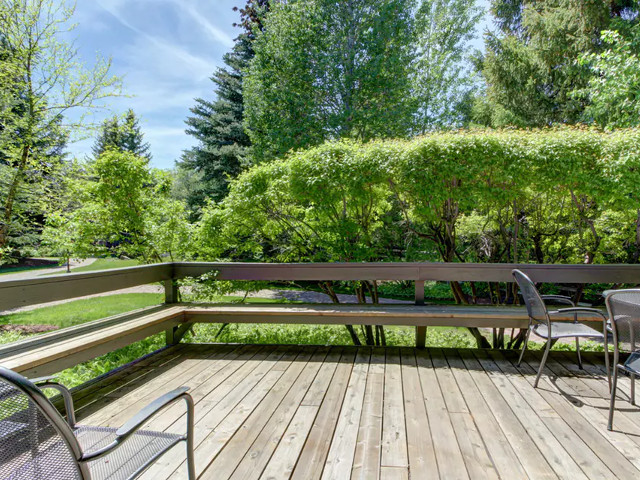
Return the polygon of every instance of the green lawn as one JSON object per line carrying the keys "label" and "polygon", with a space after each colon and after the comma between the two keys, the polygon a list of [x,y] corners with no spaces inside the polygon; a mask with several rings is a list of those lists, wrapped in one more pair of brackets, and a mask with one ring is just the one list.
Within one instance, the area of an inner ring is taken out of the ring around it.
{"label": "green lawn", "polygon": [[37,266],[32,266],[10,267],[6,267],[0,270],[0,276],[3,275],[12,274],[27,271],[39,270],[44,269],[55,268],[57,265],[39,265]]}
{"label": "green lawn", "polygon": [[76,300],[61,304],[28,311],[0,316],[0,324],[13,324],[32,325],[36,324],[53,325],[63,328],[137,309],[162,303],[164,295],[151,293],[131,293]]}
{"label": "green lawn", "polygon": [[[73,268],[71,268],[71,273],[76,273],[105,270],[135,266],[140,265],[139,260],[131,259],[126,260],[115,258],[99,258],[89,265]],[[47,275],[67,273],[66,270],[58,272],[50,273]]]}
{"label": "green lawn", "polygon": [[[82,299],[25,312],[16,313],[0,316],[0,325],[6,324],[21,325],[53,325],[63,328],[145,307],[159,304],[163,302],[163,295],[151,293],[132,293]],[[58,381],[70,387],[80,384],[152,352],[164,346],[165,342],[164,334],[159,334],[71,368],[60,372],[57,376]],[[0,332],[0,344],[16,341],[27,337],[15,332]],[[211,299],[218,302],[236,302],[241,300],[241,296],[224,296]],[[261,299],[247,299],[251,303],[281,303],[281,300]],[[204,337],[196,337],[191,341],[206,341]]]}

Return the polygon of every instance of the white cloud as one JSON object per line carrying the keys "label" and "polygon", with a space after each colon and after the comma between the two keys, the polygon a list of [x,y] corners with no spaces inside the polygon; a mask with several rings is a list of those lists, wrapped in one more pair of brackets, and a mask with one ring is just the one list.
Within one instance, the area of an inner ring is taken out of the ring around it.
{"label": "white cloud", "polygon": [[173,3],[179,6],[180,10],[189,14],[192,20],[196,22],[210,37],[210,38],[223,44],[227,47],[233,46],[233,38],[225,32],[208,21],[204,15],[196,10],[193,6],[182,2],[178,2],[174,0]]}
{"label": "white cloud", "polygon": [[[133,97],[112,99],[109,103],[111,110],[95,117],[98,122],[110,114],[122,113],[131,107],[141,118],[141,125],[146,138],[151,144],[154,166],[170,169],[183,150],[191,147],[196,141],[186,134],[184,122],[197,97],[212,99],[214,86],[209,78],[222,61],[222,55],[229,50],[237,32],[232,26],[238,15],[232,11],[233,4],[242,5],[242,0],[138,0],[86,0],[78,3],[77,18],[80,24],[76,33],[83,58],[92,57],[97,50],[113,57],[113,73],[123,76],[125,91]],[[70,145],[71,153],[81,158],[89,152],[93,141],[88,139]]]}

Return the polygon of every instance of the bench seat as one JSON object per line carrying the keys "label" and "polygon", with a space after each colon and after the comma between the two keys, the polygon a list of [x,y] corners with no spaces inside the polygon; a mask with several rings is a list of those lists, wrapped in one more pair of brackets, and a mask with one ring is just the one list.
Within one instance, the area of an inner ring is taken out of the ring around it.
{"label": "bench seat", "polygon": [[21,341],[0,346],[0,364],[29,377],[45,376],[62,370],[167,330],[180,324],[184,318],[184,307],[164,305],[139,310],[78,325],[31,337]]}
{"label": "bench seat", "polygon": [[[433,326],[477,327],[482,328],[525,328],[529,325],[525,307],[491,306],[430,305],[423,306],[411,305],[293,304],[167,304],[147,308],[31,337],[22,341],[0,346],[0,364],[27,376],[42,376],[57,372],[112,351],[161,332],[166,332],[168,344],[177,344],[193,323],[243,323],[361,325],[388,325],[416,327],[416,344],[423,348],[426,327]],[[574,320],[573,315],[553,316],[553,321]],[[580,321],[601,320],[593,317],[583,317]]]}

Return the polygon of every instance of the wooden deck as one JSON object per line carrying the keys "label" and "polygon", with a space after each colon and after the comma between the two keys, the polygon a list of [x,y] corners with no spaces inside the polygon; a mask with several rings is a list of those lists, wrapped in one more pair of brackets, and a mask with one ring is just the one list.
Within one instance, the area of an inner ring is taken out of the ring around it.
{"label": "wooden deck", "polygon": [[[607,386],[600,355],[585,354],[585,371],[578,370],[573,355],[553,352],[547,365],[554,378],[544,377],[538,390],[531,387],[540,356],[530,353],[520,369],[515,367],[515,354],[494,351],[391,348],[319,347],[179,344],[75,392],[79,421],[89,424],[119,426],[150,400],[179,385],[189,385],[196,402],[196,458],[198,475],[203,479],[419,479],[498,478],[513,479],[564,478],[571,479],[640,478],[640,408],[619,402],[614,424],[618,431],[606,432]],[[187,478],[182,444],[164,456],[142,476],[146,479]],[[183,432],[185,423],[182,404],[171,407],[150,422],[147,428]],[[629,380],[621,379],[622,389],[628,391]]]}

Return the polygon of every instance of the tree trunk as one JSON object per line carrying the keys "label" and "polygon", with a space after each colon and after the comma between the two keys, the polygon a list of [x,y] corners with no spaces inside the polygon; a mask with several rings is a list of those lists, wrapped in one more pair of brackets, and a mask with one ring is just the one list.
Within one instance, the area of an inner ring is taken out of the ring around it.
{"label": "tree trunk", "polygon": [[[339,299],[332,286],[331,282],[319,282],[318,284],[323,291],[325,293],[331,298],[332,302],[337,304],[340,303]],[[351,337],[353,344],[357,346],[361,346],[362,344],[355,330],[352,325],[345,325],[345,327],[348,331]]]}
{"label": "tree trunk", "polygon": [[10,228],[12,221],[14,204],[18,189],[20,183],[24,174],[29,157],[30,151],[29,145],[25,145],[22,150],[19,164],[11,183],[5,202],[3,220],[0,226],[0,249],[1,249],[7,246]]}

